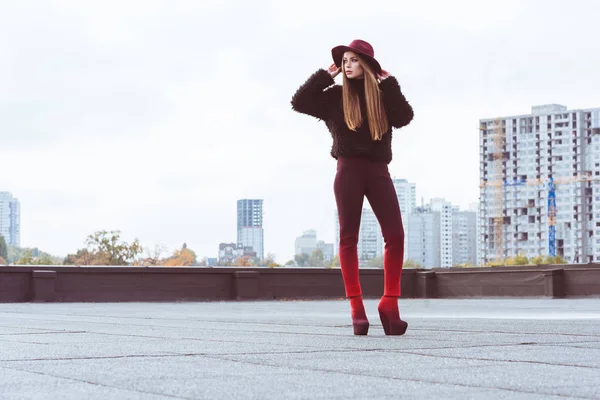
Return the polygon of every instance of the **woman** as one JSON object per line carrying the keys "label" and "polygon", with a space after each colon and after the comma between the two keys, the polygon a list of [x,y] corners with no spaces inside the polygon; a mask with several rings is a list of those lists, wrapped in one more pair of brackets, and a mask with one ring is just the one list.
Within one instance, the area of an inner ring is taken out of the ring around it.
{"label": "woman", "polygon": [[[327,69],[318,69],[294,94],[291,103],[295,111],[313,116],[325,122],[333,138],[331,156],[337,160],[337,171],[334,183],[334,190],[340,225],[339,257],[346,295],[350,301],[352,321],[355,335],[364,335],[368,333],[369,324],[363,303],[360,283],[357,246],[364,196],[368,199],[381,227],[385,243],[384,260],[384,293],[378,305],[379,314],[386,335],[401,335],[405,333],[408,324],[400,319],[398,305],[400,294],[400,283],[404,254],[404,231],[396,192],[388,170],[388,165],[392,159],[391,143],[392,137],[392,128],[400,128],[410,123],[413,118],[413,110],[402,93],[396,79],[380,67],[371,45],[363,40],[355,40],[348,46],[337,46],[332,49],[333,64]],[[342,72],[343,85],[334,85],[334,78]]]}

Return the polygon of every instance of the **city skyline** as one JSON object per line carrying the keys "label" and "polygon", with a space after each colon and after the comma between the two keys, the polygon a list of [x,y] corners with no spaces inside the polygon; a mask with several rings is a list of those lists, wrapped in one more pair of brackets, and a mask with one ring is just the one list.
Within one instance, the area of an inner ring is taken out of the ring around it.
{"label": "city skyline", "polygon": [[[265,255],[272,252],[264,248],[263,213],[263,199],[237,199],[237,228],[238,242],[234,245],[240,248],[252,248],[259,259],[265,258],[254,248],[257,247],[263,251]],[[384,244],[379,225],[375,216],[366,201],[362,212],[360,237],[358,245],[359,253],[366,256],[362,257],[363,262],[371,258],[382,257]],[[401,204],[415,204],[416,194],[416,183],[408,183],[406,179],[393,177],[393,181]],[[330,245],[332,246],[332,255],[337,255],[337,247],[339,243],[339,222],[337,218],[337,211],[335,212],[337,232],[330,242],[326,240],[316,240],[316,230],[312,229],[304,230],[303,236],[315,234],[315,247],[323,249]],[[199,258],[219,258],[225,244],[229,246],[229,242],[219,241],[217,245],[218,249],[214,253],[198,254]],[[293,256],[284,260],[276,257],[276,261],[283,263],[293,259],[297,252],[297,242],[300,237],[296,237],[296,251],[293,252]],[[0,201],[4,193],[6,201],[10,196],[18,205],[18,199],[14,198],[7,192],[0,192]],[[405,230],[410,212],[403,214],[405,221]],[[431,202],[440,201],[445,202],[442,198],[430,199]],[[25,247],[40,248],[34,245]],[[58,256],[66,256],[62,254],[52,254]],[[248,243],[255,242],[255,247]],[[145,244],[150,248],[153,244]],[[8,241],[8,245],[15,245]],[[47,251],[49,249],[41,249]]]}
{"label": "city skyline", "polygon": [[[283,261],[293,258],[293,242],[299,231],[312,227],[324,238],[335,237],[331,211],[336,207],[332,187],[337,163],[330,157],[331,138],[324,124],[291,111],[290,97],[315,70],[331,65],[331,48],[361,38],[372,44],[381,66],[397,78],[415,113],[414,122],[393,134],[391,174],[419,184],[419,198],[443,197],[464,209],[479,198],[478,120],[526,112],[532,104],[562,103],[573,109],[598,106],[600,52],[594,51],[599,3],[586,1],[585,7],[567,7],[556,1],[451,2],[384,2],[365,8],[363,2],[325,3],[310,0],[292,5],[263,0],[251,2],[144,2],[44,2],[4,2],[0,14],[0,88],[0,143],[4,168],[0,174],[0,189],[12,192],[22,202],[21,247],[33,246],[61,256],[84,246],[85,236],[102,229],[118,229],[129,243],[137,236],[146,245],[163,243],[173,250],[185,242],[199,254],[215,254],[219,239],[235,241],[236,217],[230,204],[241,197],[265,199],[265,250]],[[345,22],[359,19],[359,25]]]}

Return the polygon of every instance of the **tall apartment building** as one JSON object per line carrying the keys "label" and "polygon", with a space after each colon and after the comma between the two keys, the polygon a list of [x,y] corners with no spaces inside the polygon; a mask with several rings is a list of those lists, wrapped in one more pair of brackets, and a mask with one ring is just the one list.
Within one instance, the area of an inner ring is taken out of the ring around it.
{"label": "tall apartment building", "polygon": [[405,249],[405,260],[412,260],[419,263],[425,268],[441,267],[441,249],[440,242],[441,236],[440,213],[432,211],[430,207],[417,207],[405,219],[405,233],[408,245]]}
{"label": "tall apartment building", "polygon": [[[382,233],[377,219],[374,213],[371,209],[364,208],[362,211],[358,243],[358,256],[360,264],[364,264],[369,260],[383,256],[384,243]],[[335,214],[336,222],[336,239],[335,248],[336,254],[339,253],[339,242],[340,232],[339,218],[337,210]]]}
{"label": "tall apartment building", "polygon": [[475,232],[476,250],[476,265],[481,266],[482,264],[482,259],[481,252],[482,248],[481,243],[481,226],[479,222],[480,220],[480,209],[479,204],[480,203],[476,202],[469,205],[469,211],[475,212],[476,228]]}
{"label": "tall apartment building", "polygon": [[20,203],[18,199],[13,197],[10,192],[0,192],[0,235],[2,235],[9,246],[13,246],[20,247]]}
{"label": "tall apartment building", "polygon": [[407,231],[408,246],[405,253],[405,258],[418,262],[425,268],[441,267],[448,268],[458,264],[477,264],[477,213],[473,211],[462,211],[444,199],[432,199],[428,206],[418,207],[407,218]]}
{"label": "tall apartment building", "polygon": [[432,211],[440,213],[440,267],[444,268],[448,268],[453,266],[453,227],[453,208],[451,203],[441,198],[436,198],[431,200],[430,205]]}
{"label": "tall apartment building", "polygon": [[600,260],[600,221],[600,174],[600,108],[569,110],[565,106],[553,104],[532,107],[531,114],[480,120],[480,215],[481,253],[482,261],[486,262],[523,253],[530,257],[555,253],[565,258],[568,262],[585,263]]}
{"label": "tall apartment building", "polygon": [[477,213],[473,211],[461,211],[457,208],[454,208],[452,214],[452,260],[453,265],[464,264],[479,265],[477,249],[477,243],[478,239],[477,232]]}
{"label": "tall apartment building", "polygon": [[392,180],[395,188],[399,203],[402,214],[405,215],[412,213],[416,206],[416,184],[408,182],[406,179],[393,178]]}
{"label": "tall apartment building", "polygon": [[241,199],[237,201],[237,244],[243,247],[251,247],[256,253],[259,259],[264,259],[264,241],[263,218],[263,199]]}
{"label": "tall apartment building", "polygon": [[[394,178],[392,180],[397,195],[398,201],[402,215],[404,219],[413,212],[416,207],[416,184],[408,182],[406,179]],[[403,223],[405,231],[405,240],[404,244],[406,250],[408,243],[406,233],[406,224],[403,219]]]}

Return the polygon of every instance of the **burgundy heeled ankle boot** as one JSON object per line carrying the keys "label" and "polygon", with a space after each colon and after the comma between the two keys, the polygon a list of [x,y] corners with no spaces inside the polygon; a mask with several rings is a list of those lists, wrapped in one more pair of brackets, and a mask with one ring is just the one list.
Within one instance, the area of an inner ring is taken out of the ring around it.
{"label": "burgundy heeled ankle boot", "polygon": [[367,318],[363,302],[362,296],[354,296],[349,298],[350,302],[351,310],[351,315],[354,333],[354,335],[367,335],[369,327],[369,322]]}
{"label": "burgundy heeled ankle boot", "polygon": [[398,305],[398,301],[396,296],[383,296],[378,305],[378,310],[383,328],[386,335],[403,335],[406,331],[408,326],[407,322],[400,319]]}

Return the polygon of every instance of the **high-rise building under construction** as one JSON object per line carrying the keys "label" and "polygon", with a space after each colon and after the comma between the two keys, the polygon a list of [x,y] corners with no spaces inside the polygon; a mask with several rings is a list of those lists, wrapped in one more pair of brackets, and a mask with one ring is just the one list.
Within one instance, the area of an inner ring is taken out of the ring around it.
{"label": "high-rise building under construction", "polygon": [[565,106],[552,104],[532,107],[532,114],[485,119],[480,119],[480,198],[479,219],[481,254],[483,263],[523,254],[529,257],[552,255],[559,255],[569,262],[578,263],[596,262],[600,260],[600,108],[568,110]]}

